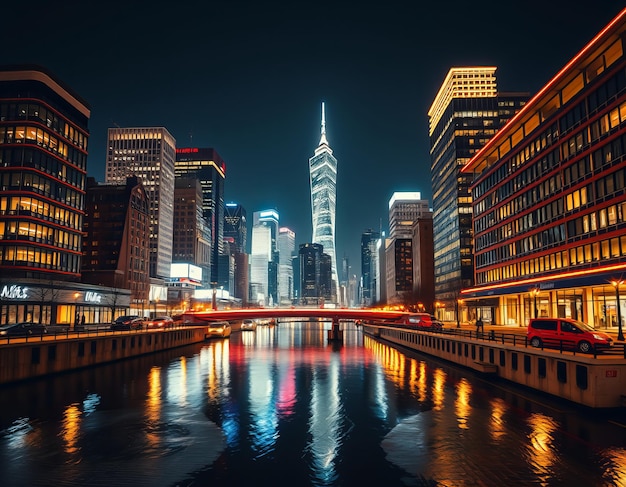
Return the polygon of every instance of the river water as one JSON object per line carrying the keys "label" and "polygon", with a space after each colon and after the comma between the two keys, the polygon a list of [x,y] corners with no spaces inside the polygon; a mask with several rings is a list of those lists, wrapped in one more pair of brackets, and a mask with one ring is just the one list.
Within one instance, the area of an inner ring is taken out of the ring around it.
{"label": "river water", "polygon": [[510,384],[489,382],[466,370],[409,351],[397,349],[363,335],[360,328],[345,323],[343,346],[326,343],[327,322],[287,322],[192,346],[53,377],[0,388],[0,486],[465,486],[626,486],[626,430],[623,414],[584,410],[518,389]]}

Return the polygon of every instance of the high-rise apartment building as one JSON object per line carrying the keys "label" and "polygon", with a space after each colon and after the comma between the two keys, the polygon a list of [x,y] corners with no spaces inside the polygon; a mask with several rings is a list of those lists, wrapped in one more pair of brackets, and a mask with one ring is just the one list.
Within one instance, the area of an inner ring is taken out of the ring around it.
{"label": "high-rise apartment building", "polygon": [[218,268],[218,256],[223,253],[224,217],[224,186],[226,166],[219,154],[212,148],[183,147],[176,150],[175,171],[176,177],[194,177],[200,181],[203,195],[203,212],[211,233],[211,282],[219,282]]}
{"label": "high-rise apartment building", "polygon": [[376,280],[378,263],[377,244],[380,238],[380,233],[369,229],[361,235],[361,275],[362,279],[361,300],[362,306],[370,306],[378,302],[378,297],[376,292],[377,286]]}
{"label": "high-rise apartment building", "polygon": [[35,66],[8,66],[0,69],[0,183],[0,276],[27,278],[79,281],[81,270],[82,226],[86,176],[88,129],[90,109],[86,102],[45,69]]}
{"label": "high-rise apartment building", "polygon": [[431,161],[431,178],[433,194],[433,225],[436,286],[435,290],[436,298],[444,307],[441,312],[446,319],[453,320],[461,289],[473,285],[473,240],[471,220],[472,212],[472,200],[470,190],[471,176],[460,171],[465,164],[528,99],[528,94],[513,93],[505,94],[497,92],[496,67],[456,67],[450,69],[428,112]]}
{"label": "high-rise apartment building", "polygon": [[609,327],[621,331],[626,310],[626,150],[626,8],[598,34],[541,89],[466,165],[462,173],[472,180],[475,275],[475,285],[463,290],[462,296],[466,305],[479,310],[485,320],[505,325],[525,326],[530,318],[540,316],[576,318],[603,330]]}
{"label": "high-rise apartment building", "polygon": [[108,128],[108,150],[106,166],[106,183],[124,184],[128,176],[139,176],[150,200],[150,276],[154,278],[169,278],[171,269],[174,214],[174,166],[176,151],[176,140],[164,127],[142,127],[138,128]]}
{"label": "high-rise apartment building", "polygon": [[314,155],[309,160],[312,218],[312,243],[323,245],[324,252],[330,256],[332,269],[331,292],[332,299],[336,300],[339,287],[337,268],[335,238],[336,224],[335,226],[337,169],[337,161],[328,143],[326,135],[325,106],[322,102],[321,138],[318,146],[315,150]]}
{"label": "high-rise apartment building", "polygon": [[279,260],[278,265],[278,287],[279,303],[282,305],[290,305],[293,301],[293,274],[292,259],[296,249],[295,238],[296,240],[295,232],[286,227],[281,227],[279,230],[277,243]]}

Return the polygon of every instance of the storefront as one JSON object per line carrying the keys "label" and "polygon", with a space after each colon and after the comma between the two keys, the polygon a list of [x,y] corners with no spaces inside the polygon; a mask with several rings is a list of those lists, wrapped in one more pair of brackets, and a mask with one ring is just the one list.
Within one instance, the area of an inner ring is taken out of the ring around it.
{"label": "storefront", "polygon": [[66,325],[111,323],[116,316],[125,313],[130,304],[130,290],[116,289],[78,283],[59,281],[45,281],[25,279],[5,280],[0,280],[0,324],[5,324],[30,321],[37,323]]}
{"label": "storefront", "polygon": [[[620,279],[596,278],[594,283],[591,279],[578,279],[538,283],[538,284],[510,289],[510,293],[493,298],[494,308],[489,307],[496,324],[512,326],[527,326],[529,319],[537,317],[561,317],[572,318],[587,323],[596,329],[609,330],[618,328],[618,319],[622,319],[622,327],[626,330],[626,284]],[[472,314],[474,309],[480,309],[484,298],[479,297],[477,293],[467,293],[463,301],[467,314]]]}

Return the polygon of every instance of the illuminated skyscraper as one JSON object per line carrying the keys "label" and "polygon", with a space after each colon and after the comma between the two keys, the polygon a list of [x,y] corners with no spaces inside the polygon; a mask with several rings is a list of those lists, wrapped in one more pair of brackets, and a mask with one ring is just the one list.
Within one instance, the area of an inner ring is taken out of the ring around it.
{"label": "illuminated skyscraper", "polygon": [[146,128],[108,128],[108,153],[106,167],[106,183],[125,184],[128,176],[137,176],[141,179],[149,199],[150,225],[150,277],[169,278],[172,256],[174,201],[174,181],[175,139],[164,127],[150,127]]}
{"label": "illuminated skyscraper", "polygon": [[431,176],[433,196],[433,222],[435,271],[436,283],[435,291],[436,299],[445,306],[442,317],[451,321],[455,319],[455,310],[461,289],[473,286],[474,257],[472,219],[472,196],[470,190],[472,176],[460,171],[471,158],[524,104],[529,97],[527,93],[500,93],[497,88],[495,67],[456,67],[450,69],[439,90],[428,112],[431,162]]}
{"label": "illuminated skyscraper", "polygon": [[221,282],[224,276],[219,276],[218,265],[219,257],[223,252],[224,208],[224,186],[226,167],[224,162],[217,152],[212,148],[185,147],[176,149],[175,170],[176,177],[192,177],[198,179],[201,183],[203,199],[203,213],[211,232],[211,282]]}
{"label": "illuminated skyscraper", "polygon": [[327,141],[326,136],[325,109],[324,102],[322,104],[321,136],[319,146],[315,149],[314,156],[309,159],[311,197],[312,217],[312,243],[322,245],[325,253],[330,257],[331,265],[331,282],[332,287],[331,292],[332,300],[336,301],[339,287],[336,259],[335,240],[336,187],[337,173],[337,162]]}

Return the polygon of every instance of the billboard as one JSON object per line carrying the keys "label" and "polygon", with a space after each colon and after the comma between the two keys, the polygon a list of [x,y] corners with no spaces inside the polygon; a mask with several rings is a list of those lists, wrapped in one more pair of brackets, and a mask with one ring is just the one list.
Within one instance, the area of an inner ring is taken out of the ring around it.
{"label": "billboard", "polygon": [[202,280],[202,269],[199,267],[191,264],[183,263],[171,263],[170,282],[188,282],[197,284],[201,284]]}

